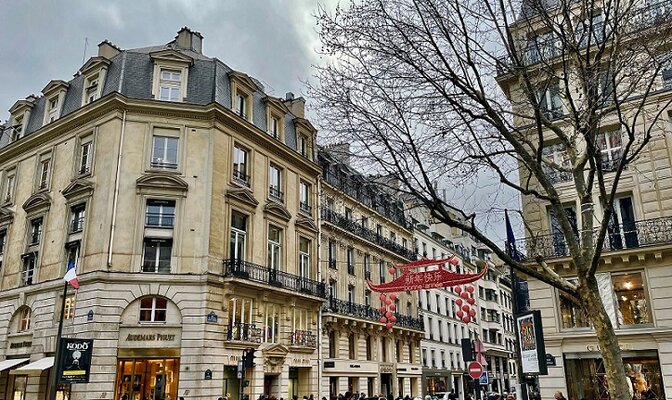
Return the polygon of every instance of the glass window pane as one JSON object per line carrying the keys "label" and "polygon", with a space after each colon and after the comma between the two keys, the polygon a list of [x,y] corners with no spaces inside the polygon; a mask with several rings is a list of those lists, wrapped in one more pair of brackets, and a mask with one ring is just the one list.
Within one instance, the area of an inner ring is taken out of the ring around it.
{"label": "glass window pane", "polygon": [[631,325],[651,323],[652,321],[646,297],[646,293],[643,278],[640,272],[612,275],[612,282],[617,301],[618,311],[617,309],[619,325]]}

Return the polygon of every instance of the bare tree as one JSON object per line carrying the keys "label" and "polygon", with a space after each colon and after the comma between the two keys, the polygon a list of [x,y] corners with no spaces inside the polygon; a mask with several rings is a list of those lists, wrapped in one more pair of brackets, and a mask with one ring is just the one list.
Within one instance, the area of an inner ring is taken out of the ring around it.
{"label": "bare tree", "polygon": [[[354,154],[367,160],[377,172],[394,176],[403,190],[430,209],[435,219],[470,233],[516,269],[565,292],[587,315],[599,341],[611,398],[630,399],[624,367],[613,325],[599,295],[596,273],[604,246],[608,245],[615,197],[621,176],[635,167],[644,149],[666,129],[660,117],[670,103],[664,95],[670,56],[664,51],[669,32],[667,8],[635,0],[523,0],[519,3],[501,0],[372,0],[354,1],[332,14],[323,9],[318,12],[318,28],[326,65],[317,66],[317,80],[309,89],[319,116],[324,141],[350,142]],[[570,258],[576,279],[568,280],[550,267],[541,242],[530,241],[519,251],[523,259],[513,257],[477,229],[474,215],[463,211],[457,218],[435,189],[433,182],[464,184],[485,171],[495,174],[503,184],[522,195],[524,216],[531,224],[549,209],[558,226],[553,240],[560,241]],[[568,181],[581,205],[578,217],[563,207],[557,182]],[[605,140],[621,148],[607,153]],[[621,133],[608,134],[612,128]]]}

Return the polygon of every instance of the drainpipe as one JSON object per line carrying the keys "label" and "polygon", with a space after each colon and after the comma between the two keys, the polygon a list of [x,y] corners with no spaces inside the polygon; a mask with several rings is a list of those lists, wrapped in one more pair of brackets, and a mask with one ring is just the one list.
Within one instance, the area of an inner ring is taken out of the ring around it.
{"label": "drainpipe", "polygon": [[126,123],[126,109],[123,112],[119,146],[118,149],[118,157],[116,169],[115,180],[114,198],[113,199],[112,214],[109,243],[108,252],[108,258],[107,263],[108,269],[112,267],[112,253],[116,223],[117,208],[120,182],[121,165],[122,157],[122,152],[124,140]]}

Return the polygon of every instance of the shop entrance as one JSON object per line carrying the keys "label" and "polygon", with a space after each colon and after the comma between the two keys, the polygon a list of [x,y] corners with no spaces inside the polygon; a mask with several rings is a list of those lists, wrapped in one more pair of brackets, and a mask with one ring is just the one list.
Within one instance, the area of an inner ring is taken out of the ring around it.
{"label": "shop entrance", "polygon": [[230,366],[226,366],[224,370],[224,377],[222,398],[230,398],[233,400],[239,400],[240,396],[240,382],[241,380],[237,378],[237,368]]}
{"label": "shop entrance", "polygon": [[393,375],[384,373],[385,374],[381,374],[381,393],[383,396],[387,396],[387,395],[392,393],[392,376]]}
{"label": "shop entrance", "polygon": [[177,400],[179,362],[179,358],[152,358],[150,359],[118,359],[118,365],[117,380],[115,396],[115,400]]}
{"label": "shop entrance", "polygon": [[264,375],[264,394],[269,396],[275,396],[276,398],[285,397],[280,394],[280,388],[278,382],[278,375]]}

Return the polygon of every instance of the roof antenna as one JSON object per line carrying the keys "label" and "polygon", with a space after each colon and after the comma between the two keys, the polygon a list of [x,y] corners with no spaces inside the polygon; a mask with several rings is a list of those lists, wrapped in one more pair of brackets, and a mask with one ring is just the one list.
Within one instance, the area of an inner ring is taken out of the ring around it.
{"label": "roof antenna", "polygon": [[88,43],[88,37],[85,37],[84,50],[83,55],[82,64],[84,64],[86,60],[86,55]]}

